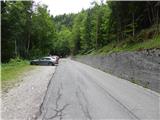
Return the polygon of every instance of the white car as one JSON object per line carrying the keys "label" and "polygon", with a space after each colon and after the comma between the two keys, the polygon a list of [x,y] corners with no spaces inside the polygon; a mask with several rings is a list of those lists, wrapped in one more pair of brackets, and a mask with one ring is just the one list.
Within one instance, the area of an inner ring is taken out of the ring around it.
{"label": "white car", "polygon": [[52,57],[44,57],[40,59],[33,60],[29,63],[32,65],[50,65],[54,66],[55,65],[57,61],[56,62],[56,58]]}

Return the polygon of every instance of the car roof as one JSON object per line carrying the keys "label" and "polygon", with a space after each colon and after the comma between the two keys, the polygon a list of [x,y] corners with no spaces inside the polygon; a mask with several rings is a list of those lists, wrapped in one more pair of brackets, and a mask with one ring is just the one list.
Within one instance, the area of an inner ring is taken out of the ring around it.
{"label": "car roof", "polygon": [[51,57],[42,57],[45,58],[53,58]]}

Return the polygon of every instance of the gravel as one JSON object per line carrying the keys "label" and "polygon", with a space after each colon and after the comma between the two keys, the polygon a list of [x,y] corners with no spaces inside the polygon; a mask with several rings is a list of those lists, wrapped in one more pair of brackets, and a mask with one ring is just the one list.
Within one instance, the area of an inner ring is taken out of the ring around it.
{"label": "gravel", "polygon": [[47,89],[47,84],[48,86],[49,81],[53,75],[55,70],[55,67],[51,66],[36,66],[36,69],[34,69],[25,73],[22,77],[22,82],[18,83],[17,87],[12,88],[8,93],[6,93],[2,94],[2,109],[1,107],[2,115],[2,119],[5,120],[14,120],[12,119],[21,120],[35,120],[39,113],[39,108],[43,100],[45,93]]}

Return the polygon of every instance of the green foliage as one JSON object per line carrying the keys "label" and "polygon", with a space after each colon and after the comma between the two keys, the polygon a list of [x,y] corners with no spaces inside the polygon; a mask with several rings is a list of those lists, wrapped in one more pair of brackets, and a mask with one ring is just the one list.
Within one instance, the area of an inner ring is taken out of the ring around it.
{"label": "green foliage", "polygon": [[2,9],[1,13],[2,19],[2,62],[8,62],[10,58],[14,58],[18,56],[22,57],[23,58],[31,58],[39,56],[43,56],[49,54],[51,50],[52,50],[54,46],[54,42],[57,38],[54,23],[47,9],[47,6],[43,5],[36,5],[31,1],[9,1],[3,2],[2,0]]}
{"label": "green foliage", "polygon": [[94,51],[90,54],[109,54],[115,52],[130,51],[134,51],[148,49],[156,48],[160,48],[160,36],[158,36],[152,39],[150,39],[146,41],[147,40],[140,42],[133,43],[127,42],[125,42],[123,41],[118,44],[115,42],[113,42],[96,51]]}
{"label": "green foliage", "polygon": [[16,77],[24,71],[22,70],[24,70],[29,66],[29,62],[28,61],[17,58],[15,59],[11,59],[9,63],[3,64],[1,66],[1,77],[2,83],[3,85],[3,81],[14,80],[12,79],[18,78]]}
{"label": "green foliage", "polygon": [[63,56],[71,54],[70,53],[70,45],[71,35],[71,31],[68,29],[64,27],[63,27],[61,31],[57,34],[57,38],[59,38],[55,41],[54,52],[55,53],[58,55]]}
{"label": "green foliage", "polygon": [[[119,51],[125,47],[123,46],[128,46],[126,47],[132,46],[135,44],[137,46],[142,46],[140,47],[141,49],[143,44],[145,49],[150,46],[145,45],[149,43],[149,39],[154,39],[158,34],[159,36],[160,32],[159,21],[160,21],[158,12],[160,9],[159,2],[155,1],[156,2],[148,2],[144,1],[140,2],[134,1],[124,1],[126,2],[118,1],[108,1],[107,4],[98,4],[95,2],[93,3],[93,7],[84,11],[83,9],[80,13],[76,14],[74,20],[73,18],[72,35],[72,45],[71,51],[75,54],[83,54],[92,53],[95,51],[102,51],[107,53],[113,51]],[[153,45],[152,48],[157,46]],[[155,40],[153,44],[156,43]],[[105,48],[107,50],[102,50]],[[136,51],[138,48],[135,48]],[[148,32],[145,31],[148,30]],[[127,47],[126,50],[128,50]]]}
{"label": "green foliage", "polygon": [[[120,51],[125,49],[127,50],[132,49],[136,50],[139,48],[155,47],[160,44],[155,42],[149,39],[153,39],[160,34],[160,18],[159,20],[160,2],[158,1],[143,1],[139,2],[135,1],[109,1],[105,4],[103,3],[99,4],[95,2],[92,3],[92,7],[86,10],[82,10],[82,11],[76,14],[67,14],[56,16],[54,17],[50,15],[46,5],[35,5],[35,3],[31,1],[7,1],[5,2],[1,1],[1,5],[2,9],[1,12],[2,20],[1,18],[2,26],[2,62],[8,62],[12,58],[19,56],[22,58],[26,58],[28,59],[43,56],[50,54],[56,54],[62,56],[66,56],[71,54],[75,55],[80,54],[88,54],[96,52],[101,52],[106,53],[114,51]],[[148,43],[154,44],[148,47]]]}
{"label": "green foliage", "polygon": [[33,67],[29,65],[29,62],[25,60],[23,60],[17,57],[18,58],[12,59],[11,59],[9,63],[3,64],[1,64],[1,79],[2,91],[7,91],[8,89],[13,87],[20,79],[18,77],[24,73],[26,71],[30,69],[33,69]]}
{"label": "green foliage", "polygon": [[38,5],[37,10],[34,14],[33,12],[32,19],[32,30],[31,37],[32,39],[30,45],[31,43],[30,48],[30,57],[34,56],[39,57],[39,56],[48,55],[54,47],[54,42],[57,38],[57,37],[54,24],[51,17],[50,16],[47,10],[47,6],[43,5],[44,6],[39,6]]}
{"label": "green foliage", "polygon": [[[18,1],[16,2],[0,2],[3,4],[1,5],[3,10],[1,12],[1,18],[2,27],[1,25],[2,31],[2,61],[7,61],[11,58],[19,55],[25,57],[26,52],[26,48],[25,43],[27,42],[25,38],[26,38],[25,32],[27,28],[26,29],[22,29],[26,27],[26,25],[28,22],[27,17],[28,19],[28,13],[30,9],[31,7],[31,2],[27,2],[30,4],[26,4],[26,2],[22,2]],[[27,6],[28,8],[28,12],[26,10]],[[24,48],[24,52],[23,50]]]}
{"label": "green foliage", "polygon": [[62,14],[64,15],[59,15],[54,17],[53,19],[55,23],[56,31],[58,32],[62,30],[63,28],[64,27],[69,28],[67,29],[71,30],[73,25],[73,20],[75,16],[75,14]]}

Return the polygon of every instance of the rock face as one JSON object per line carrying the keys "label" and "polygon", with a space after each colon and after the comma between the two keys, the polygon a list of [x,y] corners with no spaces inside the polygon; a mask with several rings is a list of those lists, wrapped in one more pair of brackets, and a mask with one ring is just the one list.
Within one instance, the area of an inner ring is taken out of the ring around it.
{"label": "rock face", "polygon": [[133,52],[131,52],[113,53],[109,55],[103,56],[83,56],[79,58],[76,58],[76,60],[94,67],[102,70],[109,73],[119,77],[123,78],[132,82],[160,93],[160,49],[154,49],[150,50],[146,50]]}

